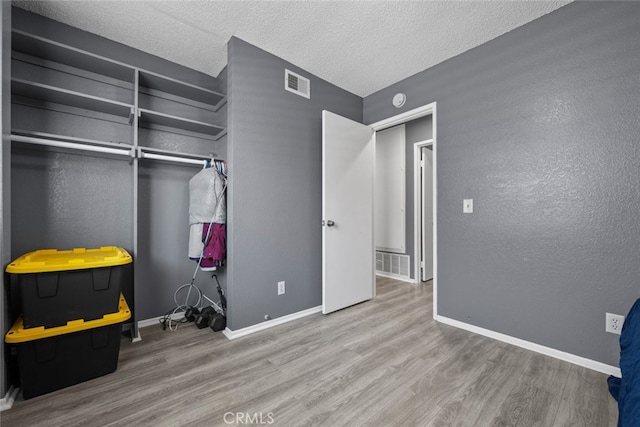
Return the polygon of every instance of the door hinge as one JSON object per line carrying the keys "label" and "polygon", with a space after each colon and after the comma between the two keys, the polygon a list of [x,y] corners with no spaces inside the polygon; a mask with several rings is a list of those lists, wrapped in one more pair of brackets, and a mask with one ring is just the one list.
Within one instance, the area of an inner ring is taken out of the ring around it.
{"label": "door hinge", "polygon": [[420,162],[420,167],[423,168],[424,168],[425,164],[425,160],[423,159],[421,159]]}
{"label": "door hinge", "polygon": [[420,264],[420,266],[423,270],[425,267],[425,261],[421,261]]}

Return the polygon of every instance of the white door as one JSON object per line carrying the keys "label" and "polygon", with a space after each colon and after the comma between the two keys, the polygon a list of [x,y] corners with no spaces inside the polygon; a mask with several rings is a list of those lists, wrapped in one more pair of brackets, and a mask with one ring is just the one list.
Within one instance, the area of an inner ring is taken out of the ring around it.
{"label": "white door", "polygon": [[323,313],[326,314],[374,298],[374,276],[373,206],[375,146],[373,129],[369,127],[327,111],[323,111]]}
{"label": "white door", "polygon": [[422,270],[422,281],[427,281],[433,279],[433,154],[432,147],[422,147],[421,150],[422,168],[421,166],[422,176],[421,182],[422,186],[422,207],[421,211],[422,247],[422,259],[424,263],[424,267]]}

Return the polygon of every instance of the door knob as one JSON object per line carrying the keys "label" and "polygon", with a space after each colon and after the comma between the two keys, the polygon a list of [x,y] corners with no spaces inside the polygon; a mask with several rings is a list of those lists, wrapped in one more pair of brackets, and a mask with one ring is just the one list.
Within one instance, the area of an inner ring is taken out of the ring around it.
{"label": "door knob", "polygon": [[326,224],[327,224],[328,227],[331,227],[335,226],[335,222],[331,220],[328,220]]}

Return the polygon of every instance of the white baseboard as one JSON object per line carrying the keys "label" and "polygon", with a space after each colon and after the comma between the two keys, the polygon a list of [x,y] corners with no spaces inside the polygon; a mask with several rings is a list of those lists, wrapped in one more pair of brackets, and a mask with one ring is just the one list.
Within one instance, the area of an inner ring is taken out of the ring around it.
{"label": "white baseboard", "polygon": [[19,392],[19,388],[15,388],[12,386],[10,386],[5,396],[1,399],[0,400],[0,412],[10,409],[15,401],[16,398]]}
{"label": "white baseboard", "polygon": [[621,373],[620,368],[568,353],[507,335],[483,328],[442,316],[437,316],[436,321],[491,338],[555,358],[605,374],[621,377]]}
{"label": "white baseboard", "polygon": [[407,277],[395,275],[383,272],[377,271],[376,271],[375,275],[382,277],[389,278],[408,283],[414,284],[418,283],[415,280]]}
{"label": "white baseboard", "polygon": [[[138,321],[138,328],[142,328],[155,325],[160,325],[160,320],[165,317],[163,316],[159,316],[157,317]],[[171,316],[172,320],[180,320],[185,317],[184,316],[184,312],[179,312],[175,313]]]}
{"label": "white baseboard", "polygon": [[318,306],[277,318],[244,328],[237,330],[231,330],[227,327],[222,333],[230,340],[234,339],[273,327],[285,323],[311,315],[322,311],[322,306]]}

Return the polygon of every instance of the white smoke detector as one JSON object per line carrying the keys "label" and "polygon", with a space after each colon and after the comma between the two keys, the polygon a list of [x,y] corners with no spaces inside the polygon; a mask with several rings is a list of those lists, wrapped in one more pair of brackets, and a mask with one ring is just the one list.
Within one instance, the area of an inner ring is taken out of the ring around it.
{"label": "white smoke detector", "polygon": [[406,95],[403,93],[397,93],[393,98],[392,102],[395,107],[398,108],[402,107],[405,104],[406,100]]}

